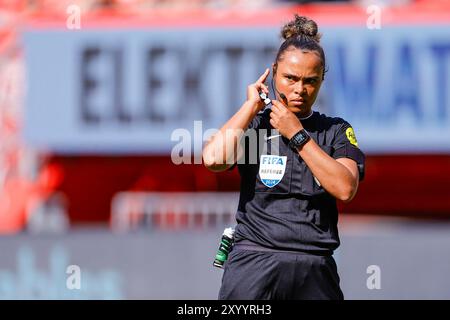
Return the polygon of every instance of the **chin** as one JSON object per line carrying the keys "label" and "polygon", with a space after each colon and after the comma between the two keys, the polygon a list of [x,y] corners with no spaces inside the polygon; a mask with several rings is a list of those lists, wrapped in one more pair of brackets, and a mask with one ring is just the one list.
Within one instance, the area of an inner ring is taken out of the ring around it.
{"label": "chin", "polygon": [[296,107],[288,107],[288,111],[289,110],[294,113],[302,113],[302,110],[300,108]]}
{"label": "chin", "polygon": [[302,104],[301,106],[295,105],[290,105],[292,106],[288,106],[288,110],[289,110],[294,113],[299,113],[299,112],[301,113],[306,111],[306,109]]}
{"label": "chin", "polygon": [[308,106],[304,104],[300,104],[302,105],[292,105],[288,106],[288,110],[289,110],[294,113],[299,115],[302,116],[309,114],[311,111],[311,107]]}

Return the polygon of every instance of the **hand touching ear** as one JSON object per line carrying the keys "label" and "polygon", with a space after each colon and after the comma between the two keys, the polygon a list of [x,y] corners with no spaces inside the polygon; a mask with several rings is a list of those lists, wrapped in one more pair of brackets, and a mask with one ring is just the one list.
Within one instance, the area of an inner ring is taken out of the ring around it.
{"label": "hand touching ear", "polygon": [[268,67],[265,71],[255,83],[251,84],[247,87],[247,102],[249,102],[258,107],[258,110],[262,110],[265,105],[263,101],[261,99],[259,95],[260,92],[264,92],[267,96],[269,93],[269,89],[264,83],[266,80],[270,72],[271,71]]}

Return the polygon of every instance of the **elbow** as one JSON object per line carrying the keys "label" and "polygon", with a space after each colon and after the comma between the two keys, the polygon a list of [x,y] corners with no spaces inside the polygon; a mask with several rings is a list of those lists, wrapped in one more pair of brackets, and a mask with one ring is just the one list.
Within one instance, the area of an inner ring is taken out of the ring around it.
{"label": "elbow", "polygon": [[340,200],[345,204],[350,203],[352,201],[353,197],[349,196],[343,196],[345,197],[341,197]]}
{"label": "elbow", "polygon": [[216,160],[211,157],[206,156],[208,155],[203,154],[202,159],[203,157],[203,163],[206,168],[210,171],[215,172],[221,172],[226,170],[227,169],[227,165],[225,164],[220,164],[215,161]]}
{"label": "elbow", "polygon": [[216,171],[214,170],[217,166],[217,165],[215,161],[212,157],[208,157],[204,152],[202,156],[203,162],[203,164],[207,169],[211,171]]}
{"label": "elbow", "polygon": [[205,166],[209,171],[217,173],[220,172],[226,171],[229,167],[229,166],[225,164],[219,165],[221,164],[212,164],[208,165],[205,165]]}
{"label": "elbow", "polygon": [[213,158],[208,156],[204,151],[202,155],[203,164],[205,167],[209,169],[209,168],[214,166],[214,162],[215,163]]}
{"label": "elbow", "polygon": [[352,201],[356,194],[357,189],[356,187],[352,185],[348,185],[341,189],[341,191],[339,195],[338,194],[338,199],[342,201],[344,203],[349,203]]}

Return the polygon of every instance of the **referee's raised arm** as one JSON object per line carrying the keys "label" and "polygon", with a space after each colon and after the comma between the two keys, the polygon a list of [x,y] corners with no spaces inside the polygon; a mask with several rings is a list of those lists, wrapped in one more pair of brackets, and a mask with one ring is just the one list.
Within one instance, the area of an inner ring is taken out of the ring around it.
{"label": "referee's raised arm", "polygon": [[242,150],[240,145],[240,141],[250,123],[259,111],[264,107],[264,103],[259,96],[259,92],[269,93],[268,87],[264,84],[271,70],[267,68],[257,81],[247,87],[247,99],[236,113],[224,124],[220,130],[207,141],[203,149],[202,156],[205,167],[214,172],[220,172],[228,169],[233,166],[242,154]]}

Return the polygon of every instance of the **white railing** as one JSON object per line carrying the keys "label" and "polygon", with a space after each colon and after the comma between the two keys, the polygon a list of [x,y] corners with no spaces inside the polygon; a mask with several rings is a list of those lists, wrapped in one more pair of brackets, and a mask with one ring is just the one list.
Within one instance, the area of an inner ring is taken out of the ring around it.
{"label": "white railing", "polygon": [[147,228],[168,230],[173,229],[214,228],[235,224],[235,215],[238,204],[239,197],[239,193],[235,192],[120,192],[115,195],[112,201],[110,225],[112,230],[116,232],[125,232],[138,229]]}

